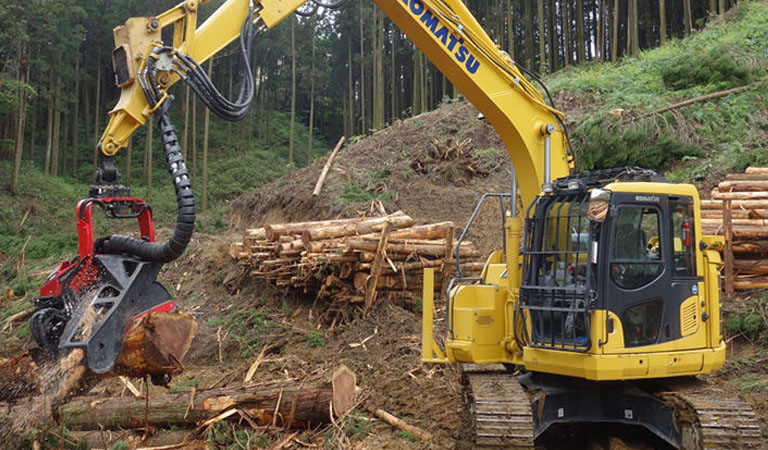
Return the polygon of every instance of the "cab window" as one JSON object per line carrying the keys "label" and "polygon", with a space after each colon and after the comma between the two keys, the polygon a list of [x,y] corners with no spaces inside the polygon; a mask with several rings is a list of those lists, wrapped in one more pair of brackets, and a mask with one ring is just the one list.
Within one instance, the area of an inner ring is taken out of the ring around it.
{"label": "cab window", "polygon": [[673,262],[673,277],[692,277],[696,276],[695,263],[694,231],[693,208],[692,204],[671,203],[672,235],[673,238],[672,247],[674,255]]}
{"label": "cab window", "polygon": [[638,206],[626,206],[620,208],[616,217],[612,259],[610,267],[612,281],[622,289],[636,289],[651,282],[659,276],[663,270],[662,253],[662,245],[660,245],[660,229],[659,212],[653,208]]}

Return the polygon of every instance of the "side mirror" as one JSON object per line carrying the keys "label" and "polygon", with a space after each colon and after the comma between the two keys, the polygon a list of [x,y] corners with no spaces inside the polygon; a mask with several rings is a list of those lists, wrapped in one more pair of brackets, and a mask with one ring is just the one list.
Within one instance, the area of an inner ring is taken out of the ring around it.
{"label": "side mirror", "polygon": [[611,192],[607,190],[595,188],[591,191],[588,205],[587,216],[590,220],[601,223],[605,221],[609,209]]}

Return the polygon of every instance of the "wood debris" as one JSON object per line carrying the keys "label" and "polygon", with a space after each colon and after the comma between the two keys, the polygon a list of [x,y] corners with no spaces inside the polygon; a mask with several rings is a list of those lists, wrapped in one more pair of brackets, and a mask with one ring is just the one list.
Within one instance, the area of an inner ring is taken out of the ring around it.
{"label": "wood debris", "polygon": [[[245,230],[242,241],[231,244],[229,254],[247,268],[252,277],[261,277],[277,285],[300,289],[320,300],[342,304],[362,304],[366,313],[382,294],[410,292],[417,296],[422,289],[422,273],[424,268],[435,268],[437,272],[435,288],[441,290],[442,273],[447,273],[446,280],[456,271],[454,232],[456,227],[453,222],[446,222],[418,225],[401,210],[390,215],[309,222],[270,224],[262,228]],[[464,241],[459,247],[463,275],[479,275],[484,265],[481,255],[472,242]]]}

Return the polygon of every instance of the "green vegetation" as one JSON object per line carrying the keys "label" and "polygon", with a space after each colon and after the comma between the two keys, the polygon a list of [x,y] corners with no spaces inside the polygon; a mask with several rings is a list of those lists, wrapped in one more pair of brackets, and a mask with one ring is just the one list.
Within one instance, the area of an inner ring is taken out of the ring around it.
{"label": "green vegetation", "polygon": [[395,436],[406,440],[410,442],[418,442],[419,440],[417,436],[416,436],[412,433],[405,431],[399,430],[395,432]]}
{"label": "green vegetation", "polygon": [[305,334],[307,344],[311,347],[322,347],[326,345],[326,341],[324,336],[320,333],[316,331],[310,330]]}
{"label": "green vegetation", "polygon": [[355,407],[343,421],[343,429],[346,435],[351,439],[361,441],[365,439],[373,430],[373,424],[370,419],[362,415],[360,411]]}
{"label": "green vegetation", "polygon": [[730,305],[726,308],[726,330],[729,336],[743,335],[745,337],[752,340],[757,340],[768,343],[768,294],[763,293],[762,296],[751,299],[741,305]]}
{"label": "green vegetation", "polygon": [[178,382],[171,386],[169,390],[170,393],[181,393],[188,392],[192,390],[192,388],[196,388],[200,381],[200,378],[191,378],[191,379],[183,381]]}
{"label": "green vegetation", "polygon": [[233,450],[249,448],[262,448],[267,447],[270,443],[271,439],[269,435],[250,429],[239,430],[234,427],[231,422],[225,421],[220,421],[213,424],[206,436],[208,442],[218,448],[229,450]]}
{"label": "green vegetation", "polygon": [[[728,20],[716,18],[714,23],[688,39],[671,41],[662,47],[642,52],[635,58],[627,58],[617,63],[581,65],[567,68],[550,77],[547,83],[554,93],[567,91],[566,98],[576,99],[582,112],[569,117],[571,141],[580,170],[627,165],[636,165],[663,170],[673,182],[711,179],[729,171],[741,170],[749,164],[768,164],[766,132],[768,128],[768,110],[764,108],[766,87],[765,70],[768,66],[768,49],[764,44],[768,39],[768,3],[764,2],[743,2]],[[745,90],[658,114],[650,112],[683,101],[737,86],[750,86]]]}

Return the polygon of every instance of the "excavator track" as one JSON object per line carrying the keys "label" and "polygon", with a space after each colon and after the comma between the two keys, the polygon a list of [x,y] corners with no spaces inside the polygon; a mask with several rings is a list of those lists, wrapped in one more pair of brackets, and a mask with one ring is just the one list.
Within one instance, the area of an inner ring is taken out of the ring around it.
{"label": "excavator track", "polygon": [[676,408],[676,414],[681,437],[681,449],[756,449],[765,448],[766,444],[761,435],[760,427],[752,408],[736,396],[721,391],[708,389],[708,393],[698,392],[672,392],[661,394],[661,397]]}
{"label": "excavator track", "polygon": [[530,399],[524,388],[520,385],[516,377],[507,372],[503,366],[498,364],[486,365],[462,364],[462,375],[467,387],[467,394],[475,435],[475,443],[477,447],[501,447],[511,449],[534,449],[534,432]]}

